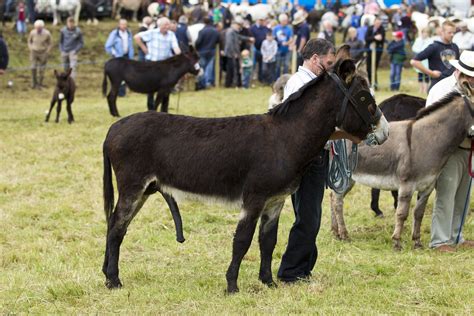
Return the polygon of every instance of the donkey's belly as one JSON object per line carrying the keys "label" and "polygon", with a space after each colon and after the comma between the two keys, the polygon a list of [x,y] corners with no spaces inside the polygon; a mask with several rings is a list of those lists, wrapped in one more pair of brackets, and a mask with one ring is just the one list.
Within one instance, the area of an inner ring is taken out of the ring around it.
{"label": "donkey's belly", "polygon": [[362,184],[370,187],[385,190],[398,190],[399,184],[400,184],[399,179],[395,176],[383,175],[379,175],[361,174],[353,173],[352,179],[358,183],[358,184]]}

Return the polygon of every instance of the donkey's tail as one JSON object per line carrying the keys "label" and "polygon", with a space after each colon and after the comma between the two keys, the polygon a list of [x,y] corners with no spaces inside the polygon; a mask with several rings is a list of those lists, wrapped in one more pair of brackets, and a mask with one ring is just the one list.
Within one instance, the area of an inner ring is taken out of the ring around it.
{"label": "donkey's tail", "polygon": [[107,222],[108,223],[110,218],[113,211],[114,203],[114,189],[112,179],[112,170],[110,161],[104,146],[103,155],[104,163],[103,186],[104,208],[105,213]]}
{"label": "donkey's tail", "polygon": [[105,97],[107,93],[107,74],[105,70],[104,71],[104,76],[103,80],[102,87],[103,96]]}

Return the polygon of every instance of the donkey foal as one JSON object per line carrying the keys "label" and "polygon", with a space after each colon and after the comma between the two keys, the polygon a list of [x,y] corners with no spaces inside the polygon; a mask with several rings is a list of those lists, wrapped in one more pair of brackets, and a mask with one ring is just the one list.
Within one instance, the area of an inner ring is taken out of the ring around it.
{"label": "donkey foal", "polygon": [[74,119],[71,107],[74,100],[75,90],[75,85],[74,81],[71,76],[71,69],[64,73],[58,73],[55,69],[54,72],[57,81],[56,85],[51,102],[50,108],[45,118],[45,122],[48,122],[52,111],[57,101],[58,104],[57,109],[57,113],[55,122],[58,123],[61,110],[62,101],[66,100],[67,105],[68,119],[68,123],[71,124],[74,120]]}

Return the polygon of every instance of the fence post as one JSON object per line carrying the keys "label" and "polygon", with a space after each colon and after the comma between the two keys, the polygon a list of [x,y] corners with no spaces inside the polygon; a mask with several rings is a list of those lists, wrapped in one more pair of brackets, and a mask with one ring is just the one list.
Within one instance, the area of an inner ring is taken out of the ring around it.
{"label": "fence post", "polygon": [[376,43],[374,42],[372,42],[370,46],[371,50],[371,79],[372,77],[371,84],[371,88],[375,90],[376,82]]}

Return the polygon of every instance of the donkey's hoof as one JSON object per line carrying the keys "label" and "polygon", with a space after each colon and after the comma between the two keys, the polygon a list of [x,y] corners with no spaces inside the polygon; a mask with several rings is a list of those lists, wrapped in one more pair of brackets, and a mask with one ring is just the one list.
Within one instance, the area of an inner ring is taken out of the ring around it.
{"label": "donkey's hoof", "polygon": [[269,278],[263,278],[259,277],[260,281],[268,287],[270,288],[274,288],[278,287],[276,283],[275,283],[271,277]]}
{"label": "donkey's hoof", "polygon": [[228,286],[226,292],[226,294],[230,295],[235,294],[239,292],[239,288],[236,286]]}
{"label": "donkey's hoof", "polygon": [[105,284],[108,289],[120,289],[122,286],[122,284],[119,278],[117,278],[112,280],[107,278]]}
{"label": "donkey's hoof", "polygon": [[393,243],[393,247],[394,251],[400,251],[402,250],[402,246],[400,241],[399,240],[395,240]]}
{"label": "donkey's hoof", "polygon": [[378,218],[384,218],[384,213],[380,211],[380,212],[375,214],[375,217]]}
{"label": "donkey's hoof", "polygon": [[416,250],[420,250],[424,248],[422,243],[420,242],[422,241],[415,241],[414,246],[413,244],[413,249]]}

